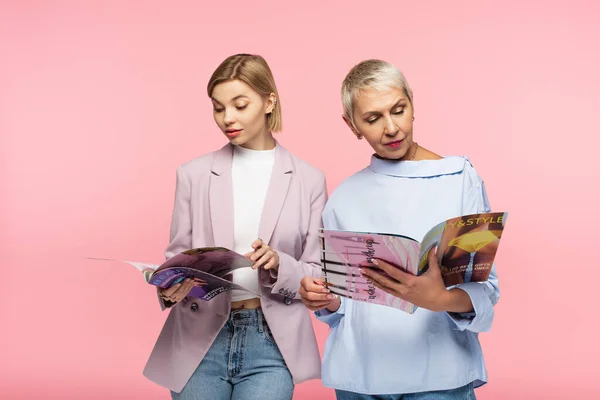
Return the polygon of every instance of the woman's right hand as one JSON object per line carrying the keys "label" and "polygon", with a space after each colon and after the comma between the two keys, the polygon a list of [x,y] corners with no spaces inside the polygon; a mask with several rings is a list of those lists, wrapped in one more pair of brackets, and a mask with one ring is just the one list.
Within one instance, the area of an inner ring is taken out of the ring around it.
{"label": "woman's right hand", "polygon": [[332,295],[322,279],[314,278],[310,276],[306,276],[301,281],[301,286],[298,292],[300,294],[302,302],[312,311],[317,311],[326,308],[331,312],[335,312],[340,307],[341,301],[338,295]]}
{"label": "woman's right hand", "polygon": [[192,279],[187,277],[183,282],[178,283],[168,288],[160,290],[160,297],[165,300],[175,303],[177,303],[186,297],[195,286],[202,286],[206,284],[206,282],[202,280],[196,278]]}

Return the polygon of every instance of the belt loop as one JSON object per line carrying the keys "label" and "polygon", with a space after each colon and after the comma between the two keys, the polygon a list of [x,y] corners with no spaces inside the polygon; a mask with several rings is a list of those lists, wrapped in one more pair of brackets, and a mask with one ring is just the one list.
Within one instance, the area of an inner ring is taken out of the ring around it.
{"label": "belt loop", "polygon": [[258,329],[260,333],[263,333],[264,330],[263,317],[262,313],[260,309],[256,309],[257,315]]}

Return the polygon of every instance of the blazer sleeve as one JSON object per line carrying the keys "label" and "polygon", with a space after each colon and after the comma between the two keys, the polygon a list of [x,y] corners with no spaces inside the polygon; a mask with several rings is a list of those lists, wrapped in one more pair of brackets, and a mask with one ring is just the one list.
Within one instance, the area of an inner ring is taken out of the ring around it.
{"label": "blazer sleeve", "polygon": [[[176,179],[176,185],[175,196],[170,228],[170,240],[165,252],[166,259],[172,258],[171,257],[191,248],[192,244],[192,223],[190,202],[191,200],[191,185],[189,177],[182,166],[177,168]],[[176,304],[165,300],[158,295],[160,289],[157,289],[157,294],[162,311]]]}
{"label": "blazer sleeve", "polygon": [[303,246],[303,250],[299,259],[282,252],[278,252],[280,260],[280,264],[277,271],[271,270],[264,274],[261,282],[264,286],[271,287],[271,293],[276,294],[280,294],[287,298],[301,299],[297,292],[302,278],[306,276],[321,277],[320,249],[319,232],[322,227],[322,213],[327,201],[327,192],[325,176],[321,173],[312,197],[308,232]]}

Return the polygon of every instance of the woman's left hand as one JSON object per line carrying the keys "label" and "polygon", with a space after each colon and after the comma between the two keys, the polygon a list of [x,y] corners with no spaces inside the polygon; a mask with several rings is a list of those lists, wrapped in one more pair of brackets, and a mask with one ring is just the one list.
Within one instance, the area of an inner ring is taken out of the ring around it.
{"label": "woman's left hand", "polygon": [[254,263],[252,266],[253,270],[261,266],[266,270],[272,269],[277,270],[279,266],[280,260],[278,253],[260,239],[258,239],[252,243],[253,252],[250,252],[244,255],[250,258]]}
{"label": "woman's left hand", "polygon": [[444,284],[441,273],[436,253],[437,247],[429,252],[429,267],[427,272],[420,276],[416,276],[403,271],[396,267],[382,260],[373,260],[373,264],[389,276],[377,272],[375,268],[365,268],[361,271],[364,277],[371,281],[373,285],[382,290],[397,297],[414,304],[419,307],[438,312],[447,310],[450,302],[450,295]]}

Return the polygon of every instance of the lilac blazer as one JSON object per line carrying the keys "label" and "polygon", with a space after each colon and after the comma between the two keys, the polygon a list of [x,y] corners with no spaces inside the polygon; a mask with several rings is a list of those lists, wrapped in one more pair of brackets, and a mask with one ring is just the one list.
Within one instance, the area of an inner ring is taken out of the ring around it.
{"label": "lilac blazer", "polygon": [[[275,273],[261,269],[259,273],[262,297],[261,301],[263,312],[277,344],[296,384],[306,380],[320,378],[320,356],[309,313],[297,293],[303,276],[320,276],[319,229],[322,225],[321,215],[327,199],[325,176],[322,172],[297,158],[277,143],[272,175],[259,227],[259,237],[280,255],[280,267]],[[178,167],[174,209],[171,222],[170,243],[165,253],[168,258],[190,248],[213,246],[233,247],[233,201],[231,167],[234,147],[229,144],[220,149]],[[226,292],[209,301],[189,297],[172,307],[144,370],[144,375],[156,383],[176,392],[182,390],[228,319],[231,303],[230,293]],[[163,311],[168,306],[159,298]]]}

